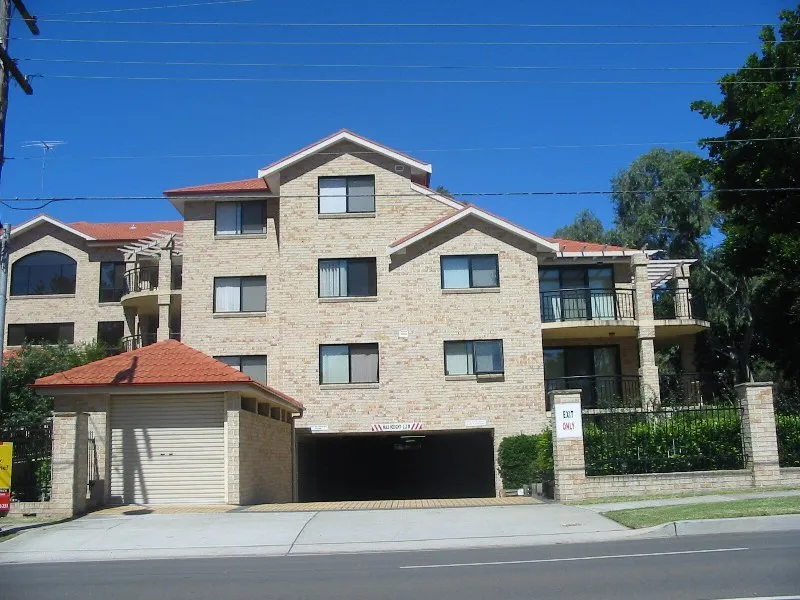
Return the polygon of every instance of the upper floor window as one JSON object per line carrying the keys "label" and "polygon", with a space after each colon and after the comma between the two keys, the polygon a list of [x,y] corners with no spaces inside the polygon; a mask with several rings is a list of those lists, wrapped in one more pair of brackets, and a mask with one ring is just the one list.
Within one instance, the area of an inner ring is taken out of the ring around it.
{"label": "upper floor window", "polygon": [[70,344],[74,343],[74,323],[35,323],[31,324],[13,324],[8,326],[8,346],[19,346],[25,343],[40,344],[55,344],[62,340]]}
{"label": "upper floor window", "polygon": [[10,295],[15,296],[36,295],[75,294],[77,264],[75,260],[68,256],[58,252],[50,251],[42,251],[30,254],[19,259],[13,265],[11,275],[11,288]]}
{"label": "upper floor window", "polygon": [[444,342],[445,364],[445,375],[504,374],[503,340],[470,340],[468,341],[448,341]]}
{"label": "upper floor window", "polygon": [[319,260],[319,296],[323,298],[336,297],[354,297],[377,296],[376,283],[376,258],[358,258],[356,259],[341,259]]}
{"label": "upper floor window", "polygon": [[266,276],[252,276],[250,277],[218,277],[214,279],[214,312],[219,313],[242,312],[264,312],[266,308]]}
{"label": "upper floor window", "polygon": [[125,276],[126,264],[123,262],[101,262],[100,269],[99,302],[118,302],[125,293]]}
{"label": "upper floor window", "polygon": [[466,255],[464,256],[441,256],[441,277],[443,289],[492,288],[499,287],[498,255]]}
{"label": "upper floor window", "polygon": [[541,315],[544,322],[576,320],[633,318],[633,292],[629,290],[615,290],[613,266],[572,266],[560,268],[547,267],[539,269],[539,284],[541,300]]}
{"label": "upper floor window", "polygon": [[263,355],[251,355],[237,356],[217,356],[216,359],[246,374],[254,380],[266,384],[267,380],[267,357]]}
{"label": "upper floor window", "polygon": [[244,202],[220,202],[215,205],[215,235],[223,235],[261,234],[266,232],[266,201],[248,201]]}
{"label": "upper floor window", "polygon": [[375,383],[379,381],[379,364],[378,343],[368,344],[348,344],[320,345],[320,384],[348,383]]}
{"label": "upper floor window", "polygon": [[367,176],[327,177],[319,177],[319,214],[364,213],[375,213],[375,176]]}

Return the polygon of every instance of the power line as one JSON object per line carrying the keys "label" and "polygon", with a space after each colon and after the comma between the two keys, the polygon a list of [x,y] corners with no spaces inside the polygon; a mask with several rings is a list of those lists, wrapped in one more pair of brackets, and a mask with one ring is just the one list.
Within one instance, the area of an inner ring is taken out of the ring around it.
{"label": "power line", "polygon": [[[721,83],[716,80],[685,80],[681,81],[657,80],[534,80],[492,79],[414,79],[370,78],[282,78],[248,77],[191,77],[169,76],[136,76],[114,75],[37,74],[30,76],[47,79],[119,80],[138,81],[222,82],[273,83],[340,83],[361,84],[368,83],[391,84],[518,84],[541,85],[714,85]],[[769,84],[773,81],[732,80],[724,82],[723,85]]]}
{"label": "power line", "polygon": [[[0,204],[15,210],[40,210],[54,203],[81,201],[127,201],[160,200],[169,199],[162,196],[73,196],[48,198],[40,197],[28,197],[6,198],[0,199]],[[543,197],[601,195],[622,194],[637,194],[646,193],[639,190],[572,190],[568,191],[522,191],[500,192],[475,192],[453,193],[452,197]],[[657,190],[661,193],[698,193],[703,195],[713,193],[758,193],[781,192],[800,192],[800,187],[777,187],[775,188],[737,188],[715,189],[675,189]],[[374,194],[376,198],[382,197],[393,198],[420,195],[431,197],[441,194],[434,193],[407,192],[390,194]],[[319,197],[315,194],[311,195],[283,194],[279,198],[294,199],[314,199]],[[242,200],[257,199],[264,199],[265,195],[236,194],[237,198]],[[17,202],[40,202],[40,206],[32,207],[16,207],[9,204]],[[209,196],[224,196],[224,193],[218,194],[210,193]]]}
{"label": "power line", "polygon": [[[788,136],[784,137],[756,138],[744,138],[736,140],[718,139],[707,139],[682,141],[604,143],[594,144],[556,144],[525,146],[484,147],[444,148],[432,148],[400,151],[407,154],[477,152],[495,152],[564,149],[602,149],[620,147],[638,147],[671,146],[707,144],[732,144],[756,142],[768,142],[800,140],[800,136]],[[113,155],[91,156],[64,156],[52,157],[53,160],[139,160],[237,158],[265,158],[265,153],[233,153],[229,154],[191,154],[169,155]],[[40,157],[7,157],[7,160],[27,161],[32,160],[40,160]],[[375,155],[376,151],[354,151],[347,152],[353,155]],[[342,152],[326,152],[322,151],[314,154],[337,156]]]}
{"label": "power line", "polygon": [[196,7],[216,5],[248,3],[254,0],[215,0],[213,1],[199,2],[179,4],[155,6],[111,9],[95,10],[74,12],[56,13],[51,13],[44,16],[60,16],[111,13],[142,11],[166,9],[190,7]]}
{"label": "power line", "polygon": [[302,68],[349,68],[459,70],[497,70],[586,71],[723,71],[728,72],[740,70],[747,71],[796,70],[800,68],[795,66],[767,67],[644,67],[638,67],[603,65],[594,66],[588,65],[571,65],[559,66],[537,65],[450,65],[416,64],[338,63],[279,63],[192,61],[117,60],[96,59],[46,58],[33,57],[15,59],[19,61],[53,63],[100,64],[121,65],[160,66],[237,67]]}
{"label": "power line", "polygon": [[[754,41],[698,40],[690,41],[526,41],[451,41],[447,40],[425,41],[333,41],[313,40],[293,41],[271,40],[152,40],[130,39],[90,39],[68,38],[37,38],[29,41],[68,43],[127,44],[158,45],[205,45],[244,46],[480,46],[630,46],[676,46],[699,45],[754,45]],[[800,40],[786,40],[775,43],[788,44],[800,43]]]}
{"label": "power line", "polygon": [[[93,24],[187,26],[275,27],[300,28],[306,27],[313,28],[484,28],[559,29],[726,29],[759,28],[775,24],[771,23],[710,23],[672,24],[650,23],[644,24],[606,23],[522,23],[432,22],[374,22],[370,23],[360,22],[287,22],[265,21],[158,21],[134,20],[76,19],[46,18],[42,22],[59,23]],[[91,11],[86,13],[64,13],[67,14],[89,14],[114,11]]]}

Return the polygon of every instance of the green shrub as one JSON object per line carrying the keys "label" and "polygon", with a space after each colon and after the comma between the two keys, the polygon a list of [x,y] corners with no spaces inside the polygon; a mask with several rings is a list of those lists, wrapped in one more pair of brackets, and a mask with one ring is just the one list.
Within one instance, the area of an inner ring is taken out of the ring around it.
{"label": "green shrub", "polygon": [[639,414],[634,421],[629,414],[626,420],[612,418],[618,415],[610,415],[596,423],[588,422],[584,424],[584,438],[587,475],[605,475],[652,472],[672,472],[710,470],[741,469],[744,465],[740,422],[737,411],[731,409],[730,413],[716,410],[713,416],[686,414],[656,419]]}
{"label": "green shrub", "polygon": [[553,475],[552,433],[548,429],[539,435],[531,435],[521,434],[504,438],[499,445],[498,460],[503,485],[505,489],[514,489],[537,482],[552,481]]}
{"label": "green shrub", "polygon": [[781,467],[800,467],[800,414],[782,414],[776,415],[776,427],[778,440],[779,454],[779,462]]}

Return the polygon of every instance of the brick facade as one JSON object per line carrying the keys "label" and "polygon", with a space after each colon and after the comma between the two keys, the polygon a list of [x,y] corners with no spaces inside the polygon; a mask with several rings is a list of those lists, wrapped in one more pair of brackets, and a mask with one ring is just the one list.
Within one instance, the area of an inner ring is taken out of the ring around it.
{"label": "brick facade", "polygon": [[243,410],[239,414],[239,470],[240,500],[242,504],[291,502],[293,498],[292,486],[293,482],[292,466],[293,462],[291,425],[266,416]]}

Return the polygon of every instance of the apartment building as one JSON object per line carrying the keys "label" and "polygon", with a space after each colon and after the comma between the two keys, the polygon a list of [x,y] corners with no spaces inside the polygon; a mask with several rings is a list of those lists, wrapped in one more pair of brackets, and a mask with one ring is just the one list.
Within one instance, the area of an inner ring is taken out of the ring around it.
{"label": "apartment building", "polygon": [[550,238],[533,233],[476,206],[465,204],[429,189],[432,166],[348,131],[340,131],[260,170],[252,179],[173,189],[164,193],[184,218],[171,223],[65,224],[42,215],[12,230],[7,346],[29,341],[85,341],[98,338],[129,350],[173,337],[304,403],[303,417],[295,420],[295,499],[306,500],[494,496],[501,486],[496,467],[497,446],[505,436],[542,431],[548,421],[547,391],[579,387],[585,407],[600,409],[614,402],[657,404],[664,393],[655,358],[656,347],[678,344],[684,372],[694,373],[694,336],[708,327],[688,286],[690,260],[658,260],[654,252]]}

